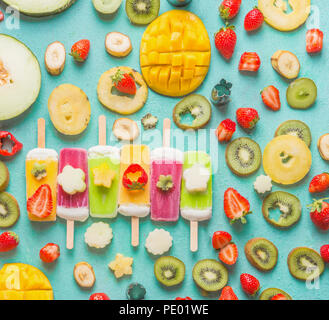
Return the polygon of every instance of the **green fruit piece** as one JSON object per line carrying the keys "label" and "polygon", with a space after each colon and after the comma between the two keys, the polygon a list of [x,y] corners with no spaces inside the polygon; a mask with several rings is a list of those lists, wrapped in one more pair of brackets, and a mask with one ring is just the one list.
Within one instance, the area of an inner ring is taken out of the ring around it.
{"label": "green fruit piece", "polygon": [[4,162],[0,161],[0,191],[4,191],[7,187],[9,183],[9,177],[10,177],[8,169]]}
{"label": "green fruit piece", "polygon": [[[297,197],[289,193],[281,191],[271,192],[263,201],[262,209],[263,215],[267,222],[277,227],[286,228],[290,227],[299,221],[301,214],[302,209],[300,201]],[[279,219],[270,218],[270,209],[279,209],[281,213]]]}
{"label": "green fruit piece", "polygon": [[6,192],[1,192],[0,195],[0,227],[5,228],[9,227],[15,224],[18,219],[20,215],[20,211],[19,206],[17,201],[13,196]]}
{"label": "green fruit piece", "polygon": [[92,0],[94,6],[97,11],[102,14],[106,15],[115,13],[119,8],[121,6],[122,0]]}
{"label": "green fruit piece", "polygon": [[245,246],[245,254],[249,262],[260,271],[269,271],[273,269],[277,263],[278,255],[278,251],[276,246],[270,241],[264,238],[255,238],[248,241]]}
{"label": "green fruit piece", "polygon": [[160,0],[126,0],[126,12],[128,17],[131,22],[132,23],[138,25],[146,25],[150,23],[155,19],[156,19],[159,13],[160,7]]}
{"label": "green fruit piece", "polygon": [[144,299],[146,294],[146,290],[143,285],[142,285],[138,283],[131,283],[127,289],[127,296],[129,300],[142,300]]}
{"label": "green fruit piece", "polygon": [[161,189],[163,191],[168,191],[173,188],[174,184],[173,185],[173,180],[171,175],[160,175],[157,184],[157,188]]}
{"label": "green fruit piece", "polygon": [[310,129],[304,122],[297,120],[289,120],[284,122],[277,128],[277,129],[275,133],[275,137],[283,135],[290,135],[295,136],[299,138],[305,142],[308,147],[310,147],[312,139],[312,137]]}
{"label": "green fruit piece", "polygon": [[145,115],[141,120],[144,130],[147,130],[155,128],[158,122],[158,118],[157,117],[152,115],[152,114],[149,113]]}
{"label": "green fruit piece", "polygon": [[205,259],[197,262],[194,267],[192,272],[193,278],[196,284],[202,289],[207,292],[216,292],[220,290],[227,284],[228,280],[228,274],[227,270],[221,263],[216,260]]}
{"label": "green fruit piece", "polygon": [[154,273],[158,281],[165,286],[169,287],[174,286],[180,284],[184,280],[185,276],[185,267],[184,263],[180,260],[172,256],[164,256],[156,260],[154,267]]}
{"label": "green fruit piece", "polygon": [[310,281],[319,276],[323,273],[324,269],[324,263],[321,257],[315,250],[305,247],[299,247],[294,249],[289,253],[287,261],[289,269],[291,275],[298,279],[303,280],[308,280]]}
{"label": "green fruit piece", "polygon": [[271,300],[275,295],[279,294],[283,294],[288,300],[292,300],[292,298],[289,294],[282,290],[277,288],[267,288],[269,289],[265,289],[261,294],[259,298],[259,300]]}
{"label": "green fruit piece", "polygon": [[[176,125],[180,128],[184,130],[191,129],[196,130],[201,128],[207,125],[211,118],[212,112],[211,105],[209,101],[204,96],[197,94],[191,94],[180,101],[175,107],[173,111],[173,119]],[[182,121],[182,116],[189,113],[194,119],[191,124],[184,124],[180,121]]]}
{"label": "green fruit piece", "polygon": [[227,147],[225,156],[227,165],[233,173],[239,176],[247,176],[252,174],[258,170],[261,164],[262,155],[261,150],[258,144],[254,141],[247,137],[243,137],[233,140]]}
{"label": "green fruit piece", "polygon": [[36,164],[35,162],[31,171],[32,174],[35,179],[39,181],[40,180],[47,176],[46,164],[40,164],[36,162]]}
{"label": "green fruit piece", "polygon": [[313,80],[306,78],[301,78],[292,82],[289,86],[286,93],[287,101],[290,106],[295,109],[307,109],[311,107],[315,103],[317,96],[317,87]]}

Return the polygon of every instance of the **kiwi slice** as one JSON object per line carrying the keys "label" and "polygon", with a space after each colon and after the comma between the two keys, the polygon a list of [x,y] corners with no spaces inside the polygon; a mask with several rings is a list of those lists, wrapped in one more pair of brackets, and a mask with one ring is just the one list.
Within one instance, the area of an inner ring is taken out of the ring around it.
{"label": "kiwi slice", "polygon": [[314,104],[317,97],[317,87],[313,80],[306,78],[301,78],[292,82],[289,86],[286,93],[287,101],[290,106],[295,109],[308,109]]}
{"label": "kiwi slice", "polygon": [[216,260],[209,259],[205,259],[197,262],[194,267],[192,272],[193,278],[196,284],[202,289],[207,292],[216,292],[220,290],[227,284],[228,280],[228,272],[226,268],[222,264]]}
{"label": "kiwi slice", "polygon": [[140,25],[146,25],[152,22],[158,16],[160,8],[160,0],[126,0],[126,12],[128,17],[133,24]]}
{"label": "kiwi slice", "polygon": [[225,155],[227,164],[231,171],[235,174],[239,176],[247,176],[252,174],[258,170],[261,164],[261,160],[262,156],[260,147],[257,143],[251,139],[246,137],[242,137],[234,140],[227,146]]}
{"label": "kiwi slice", "polygon": [[259,298],[259,300],[271,300],[275,295],[279,294],[283,294],[288,300],[292,300],[292,298],[289,294],[282,290],[277,288],[267,288],[269,289],[265,289],[261,294]]}
{"label": "kiwi slice", "polygon": [[303,280],[310,280],[310,281],[319,276],[323,273],[324,269],[324,263],[321,257],[315,250],[305,247],[299,247],[294,249],[289,253],[287,261],[289,269],[291,275],[298,279]]}
{"label": "kiwi slice", "polygon": [[15,224],[19,217],[20,213],[20,211],[18,203],[16,199],[10,194],[6,192],[1,192],[0,195],[0,227],[5,228],[9,227]]}
{"label": "kiwi slice", "polygon": [[248,241],[245,246],[245,254],[249,262],[260,271],[268,271],[272,270],[275,266],[277,262],[278,256],[278,251],[276,246],[270,241],[264,238],[255,238]]}
{"label": "kiwi slice", "polygon": [[180,284],[184,280],[185,276],[185,266],[183,262],[177,258],[172,256],[163,256],[156,260],[154,267],[154,273],[158,281],[165,286],[169,287],[174,286]]}
{"label": "kiwi slice", "polygon": [[[176,125],[183,130],[192,129],[196,130],[201,128],[205,126],[210,121],[212,112],[211,105],[207,98],[201,95],[197,94],[191,94],[180,101],[175,107],[173,111],[173,119]],[[191,124],[184,124],[180,121],[182,121],[182,116],[189,113],[194,119]]]}
{"label": "kiwi slice", "polygon": [[[295,196],[287,192],[281,191],[271,192],[268,196],[266,196],[263,202],[262,209],[263,215],[267,222],[277,227],[288,228],[297,223],[301,216],[302,207],[299,199]],[[270,210],[278,208],[281,213],[279,219],[270,218]]]}
{"label": "kiwi slice", "polygon": [[295,136],[299,138],[305,142],[308,147],[310,147],[312,139],[310,128],[304,122],[297,120],[290,120],[283,122],[277,129],[275,133],[275,137],[283,135],[290,135]]}
{"label": "kiwi slice", "polygon": [[4,162],[0,161],[0,192],[5,190],[7,187],[9,183],[9,172],[7,167]]}

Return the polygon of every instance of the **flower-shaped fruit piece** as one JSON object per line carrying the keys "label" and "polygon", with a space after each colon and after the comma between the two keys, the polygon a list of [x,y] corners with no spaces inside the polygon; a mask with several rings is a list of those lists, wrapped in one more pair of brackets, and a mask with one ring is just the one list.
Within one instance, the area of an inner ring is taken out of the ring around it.
{"label": "flower-shaped fruit piece", "polygon": [[62,173],[58,175],[57,179],[58,183],[67,194],[73,195],[80,192],[84,192],[86,188],[85,178],[85,174],[84,171],[79,168],[73,168],[72,166],[68,165],[63,168],[63,169]]}

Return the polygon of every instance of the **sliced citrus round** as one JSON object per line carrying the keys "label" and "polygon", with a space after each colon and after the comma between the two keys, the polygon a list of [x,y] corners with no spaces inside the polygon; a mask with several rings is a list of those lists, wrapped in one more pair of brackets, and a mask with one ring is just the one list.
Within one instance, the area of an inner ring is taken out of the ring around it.
{"label": "sliced citrus round", "polygon": [[263,158],[263,166],[265,172],[274,182],[285,185],[290,185],[298,182],[304,178],[310,170],[312,162],[312,156],[310,151],[305,142],[295,136],[287,135],[283,135],[275,138],[265,147]]}

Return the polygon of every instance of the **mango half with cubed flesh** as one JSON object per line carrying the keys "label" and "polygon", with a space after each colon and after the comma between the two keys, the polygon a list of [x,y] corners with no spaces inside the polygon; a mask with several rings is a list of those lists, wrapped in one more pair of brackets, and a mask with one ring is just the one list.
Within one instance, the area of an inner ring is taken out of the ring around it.
{"label": "mango half with cubed flesh", "polygon": [[52,287],[49,281],[45,275],[38,269],[33,266],[27,264],[19,263],[12,263],[10,264],[5,264],[0,271],[0,300],[53,300],[53,292]]}
{"label": "mango half with cubed flesh", "polygon": [[149,87],[156,92],[168,96],[181,96],[189,94],[198,88],[202,83],[207,75],[211,58],[211,47],[208,34],[202,21],[194,14],[190,12],[182,10],[173,10],[163,14],[151,23],[144,33],[141,41],[140,52],[140,63],[143,76]]}
{"label": "mango half with cubed flesh", "polygon": [[[282,31],[291,31],[296,29],[300,26],[305,23],[310,13],[311,7],[311,0],[289,0],[288,3],[283,0],[258,0],[258,9],[263,13],[265,21],[271,26],[276,29]],[[290,6],[291,10],[287,7]]]}

